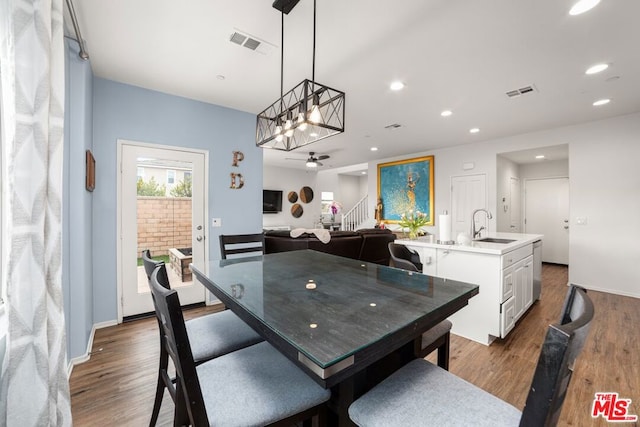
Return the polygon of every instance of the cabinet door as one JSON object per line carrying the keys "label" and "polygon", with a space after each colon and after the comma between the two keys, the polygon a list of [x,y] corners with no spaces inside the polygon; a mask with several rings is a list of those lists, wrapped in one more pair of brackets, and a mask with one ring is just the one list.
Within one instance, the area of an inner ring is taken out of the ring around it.
{"label": "cabinet door", "polygon": [[514,303],[514,314],[516,320],[524,313],[525,307],[525,275],[524,270],[525,270],[523,261],[518,261],[513,267],[514,296],[515,300]]}
{"label": "cabinet door", "polygon": [[502,295],[501,304],[507,300],[513,296],[514,292],[513,272],[513,268],[508,268],[503,270],[502,287]]}
{"label": "cabinet door", "polygon": [[516,319],[515,312],[515,296],[513,296],[501,305],[501,323],[500,327],[501,331],[501,337],[503,338],[514,328]]}
{"label": "cabinet door", "polygon": [[533,302],[533,255],[524,260],[523,287],[524,285],[524,310],[531,306]]}

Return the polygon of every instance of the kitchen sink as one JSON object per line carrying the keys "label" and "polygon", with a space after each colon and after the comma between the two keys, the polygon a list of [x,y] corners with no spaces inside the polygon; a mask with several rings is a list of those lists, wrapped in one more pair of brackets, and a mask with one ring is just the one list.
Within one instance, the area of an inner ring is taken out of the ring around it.
{"label": "kitchen sink", "polygon": [[495,243],[504,244],[511,243],[517,240],[513,239],[493,238],[488,237],[487,238],[483,238],[475,240],[476,242]]}

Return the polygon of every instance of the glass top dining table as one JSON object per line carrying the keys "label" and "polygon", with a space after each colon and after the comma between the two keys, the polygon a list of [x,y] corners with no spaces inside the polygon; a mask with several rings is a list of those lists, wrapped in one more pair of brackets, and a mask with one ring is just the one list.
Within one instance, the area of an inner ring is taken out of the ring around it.
{"label": "glass top dining table", "polygon": [[478,293],[478,285],[443,279],[311,250],[299,250],[238,259],[216,260],[191,265],[192,271],[204,286],[280,351],[303,368],[323,386],[330,387],[404,345],[418,339],[422,333],[465,306],[470,298]]}

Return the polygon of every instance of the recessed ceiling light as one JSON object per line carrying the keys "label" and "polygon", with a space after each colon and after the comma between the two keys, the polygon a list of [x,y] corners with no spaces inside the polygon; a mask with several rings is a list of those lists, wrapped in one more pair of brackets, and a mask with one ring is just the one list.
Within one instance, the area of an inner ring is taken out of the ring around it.
{"label": "recessed ceiling light", "polygon": [[546,157],[543,155],[536,155],[535,158],[538,159],[543,159]]}
{"label": "recessed ceiling light", "polygon": [[585,71],[585,74],[589,75],[596,74],[605,70],[609,67],[609,65],[605,63],[600,63],[602,64],[597,64],[590,67]]}
{"label": "recessed ceiling light", "polygon": [[580,0],[574,4],[569,13],[571,15],[578,15],[588,11],[594,7],[599,4],[600,0]]}
{"label": "recessed ceiling light", "polygon": [[378,151],[378,148],[376,147],[372,147],[371,146],[370,151]]}
{"label": "recessed ceiling light", "polygon": [[452,115],[452,111],[448,110],[445,110],[441,112],[441,116],[446,117],[450,116]]}
{"label": "recessed ceiling light", "polygon": [[479,131],[481,130],[478,128],[473,128],[468,131],[473,134],[480,132]]}
{"label": "recessed ceiling light", "polygon": [[395,81],[390,84],[390,89],[394,91],[398,91],[403,89],[405,86],[405,84],[403,82],[399,81]]}
{"label": "recessed ceiling light", "polygon": [[602,99],[595,101],[593,104],[593,106],[600,106],[608,104],[610,101],[610,99]]}
{"label": "recessed ceiling light", "polygon": [[362,175],[366,175],[368,173],[366,171],[362,171],[361,173]]}

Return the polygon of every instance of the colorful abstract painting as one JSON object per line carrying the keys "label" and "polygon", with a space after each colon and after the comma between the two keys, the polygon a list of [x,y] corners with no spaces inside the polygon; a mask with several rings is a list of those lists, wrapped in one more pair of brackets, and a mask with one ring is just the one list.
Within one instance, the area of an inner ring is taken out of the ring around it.
{"label": "colorful abstract painting", "polygon": [[429,155],[424,157],[378,164],[378,197],[382,199],[383,208],[382,217],[385,222],[396,223],[400,220],[402,214],[407,215],[411,212],[419,211],[428,215],[429,219],[428,225],[434,225],[434,157]]}

